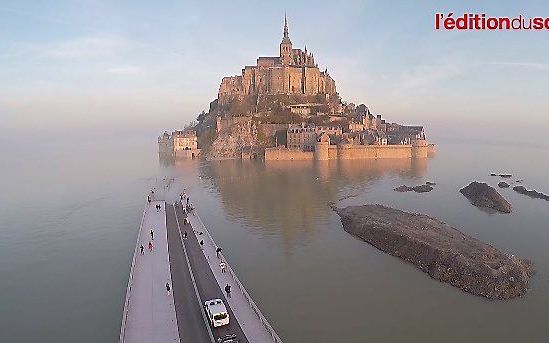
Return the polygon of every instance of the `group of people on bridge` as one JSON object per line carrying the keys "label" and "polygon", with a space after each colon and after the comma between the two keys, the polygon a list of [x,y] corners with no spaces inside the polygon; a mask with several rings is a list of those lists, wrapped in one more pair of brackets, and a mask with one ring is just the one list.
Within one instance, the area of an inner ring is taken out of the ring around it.
{"label": "group of people on bridge", "polygon": [[[180,203],[183,208],[184,213],[194,215],[194,207],[190,203],[190,198],[184,192],[180,194]],[[226,264],[223,260],[221,254],[223,249],[220,247],[216,247],[216,256],[220,260],[219,266],[222,274],[226,272]],[[231,296],[231,286],[228,282],[224,288],[228,298],[232,297]],[[190,221],[185,217],[183,221],[184,226],[190,225]],[[203,249],[204,245],[204,241],[202,238],[199,242],[200,248]],[[183,231],[183,239],[187,239],[187,231]],[[204,233],[200,231],[192,230],[199,236]]]}

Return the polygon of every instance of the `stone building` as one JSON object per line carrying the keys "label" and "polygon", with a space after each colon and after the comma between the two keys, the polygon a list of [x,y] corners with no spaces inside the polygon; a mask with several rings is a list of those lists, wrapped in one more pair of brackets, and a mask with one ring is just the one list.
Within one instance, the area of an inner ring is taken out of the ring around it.
{"label": "stone building", "polygon": [[340,113],[339,108],[336,103],[327,109],[325,104],[321,103],[299,103],[297,104],[291,104],[284,107],[292,113],[300,115],[303,118],[307,118],[313,115],[319,115]]}
{"label": "stone building", "polygon": [[227,77],[223,78],[219,89],[218,98],[220,103],[226,103],[236,98],[241,98],[247,95],[270,94],[295,94],[312,95],[323,94],[328,96],[336,94],[335,82],[328,73],[327,69],[321,72],[315,62],[313,53],[309,52],[305,46],[304,50],[293,48],[288,32],[288,25],[285,17],[283,37],[279,47],[279,56],[273,57],[258,57],[256,65],[243,67],[241,75]]}
{"label": "stone building", "polygon": [[177,130],[169,134],[168,132],[164,132],[158,139],[159,149],[159,156],[161,160],[164,160],[176,158],[188,158],[193,159],[199,156],[201,151],[198,147],[198,141],[196,133],[194,130]]}
{"label": "stone building", "polygon": [[182,150],[193,150],[198,149],[197,139],[196,132],[193,130],[182,131],[178,130],[173,132],[174,149],[175,151]]}
{"label": "stone building", "polygon": [[161,136],[158,137],[158,146],[159,158],[161,161],[164,160],[168,160],[173,159],[174,155],[174,150],[173,141],[171,136],[168,132],[164,132]]}
{"label": "stone building", "polygon": [[317,138],[317,134],[314,127],[308,127],[300,126],[298,127],[292,127],[288,128],[287,133],[287,147],[291,149],[300,149],[306,151],[313,151]]}
{"label": "stone building", "polygon": [[324,134],[335,138],[342,135],[342,128],[335,126],[315,126],[313,125],[307,126],[303,125],[297,126],[290,126],[287,131],[287,147],[291,149],[299,149],[305,151],[313,151],[317,142],[319,137]]}
{"label": "stone building", "polygon": [[423,126],[409,126],[401,125],[393,123],[387,129],[388,144],[410,144],[414,141],[419,140],[425,140],[425,134]]}

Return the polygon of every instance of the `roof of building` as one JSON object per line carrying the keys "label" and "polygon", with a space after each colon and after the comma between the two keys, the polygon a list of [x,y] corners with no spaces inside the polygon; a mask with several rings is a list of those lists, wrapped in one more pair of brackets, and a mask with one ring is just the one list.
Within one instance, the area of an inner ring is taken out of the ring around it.
{"label": "roof of building", "polygon": [[196,132],[193,130],[177,130],[172,134],[177,137],[196,137]]}
{"label": "roof of building", "polygon": [[209,309],[212,314],[227,312],[226,308],[222,300],[220,299],[213,299],[205,302],[205,304]]}
{"label": "roof of building", "polygon": [[258,57],[258,60],[270,60],[277,61],[281,58],[277,57],[265,56],[262,56]]}

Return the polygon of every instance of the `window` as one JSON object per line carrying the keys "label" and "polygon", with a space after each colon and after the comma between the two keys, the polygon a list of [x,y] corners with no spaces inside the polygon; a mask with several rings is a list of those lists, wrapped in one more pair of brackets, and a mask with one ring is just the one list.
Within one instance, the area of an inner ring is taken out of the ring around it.
{"label": "window", "polygon": [[227,313],[222,313],[214,315],[214,320],[221,320],[227,318],[228,314],[227,316]]}

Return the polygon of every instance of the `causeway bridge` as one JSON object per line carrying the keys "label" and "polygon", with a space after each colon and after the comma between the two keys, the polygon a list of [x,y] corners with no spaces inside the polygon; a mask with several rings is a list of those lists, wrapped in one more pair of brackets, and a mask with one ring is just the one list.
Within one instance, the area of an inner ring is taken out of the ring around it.
{"label": "causeway bridge", "polygon": [[[162,200],[152,200],[145,205],[132,261],[124,308],[119,343],[160,343],[177,342],[188,343],[248,342],[283,343],[280,338],[256,305],[221,252],[216,254],[217,246],[195,209],[188,212],[181,202],[170,204]],[[230,321],[228,325],[215,328],[210,325],[203,307],[205,301],[217,298],[222,299],[229,314]],[[226,284],[231,285],[231,294],[229,298],[224,290]],[[219,265],[222,259],[226,265],[226,272],[222,273]]]}

